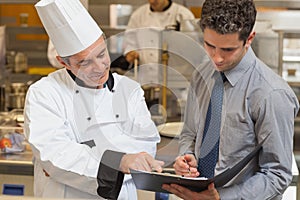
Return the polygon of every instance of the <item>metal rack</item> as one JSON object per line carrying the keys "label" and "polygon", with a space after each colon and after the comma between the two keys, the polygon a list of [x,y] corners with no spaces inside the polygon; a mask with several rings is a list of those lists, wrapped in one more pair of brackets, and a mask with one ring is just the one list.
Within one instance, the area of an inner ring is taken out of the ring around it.
{"label": "metal rack", "polygon": [[287,38],[291,39],[292,38],[300,39],[300,27],[298,28],[290,28],[286,29],[274,28],[273,30],[278,33],[279,51],[279,58],[278,62],[279,70],[279,74],[282,75],[283,69],[283,47],[284,49],[283,42],[285,38]]}

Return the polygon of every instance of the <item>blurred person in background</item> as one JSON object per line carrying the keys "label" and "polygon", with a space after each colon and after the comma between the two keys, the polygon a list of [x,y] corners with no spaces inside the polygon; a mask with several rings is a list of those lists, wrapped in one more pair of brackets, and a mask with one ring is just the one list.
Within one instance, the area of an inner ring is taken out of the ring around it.
{"label": "blurred person in background", "polygon": [[[161,44],[160,31],[169,28],[176,30],[180,30],[180,22],[183,20],[190,20],[195,18],[192,12],[187,8],[182,5],[176,3],[171,0],[148,0],[148,3],[141,6],[134,11],[130,17],[126,30],[124,37],[124,55],[120,56],[119,58],[112,62],[112,67],[117,67],[126,70],[132,68],[134,63],[134,59],[138,59],[139,65],[151,63],[158,63],[160,59],[159,56],[159,49],[161,49]],[[150,74],[153,73],[153,69],[155,72],[159,69],[154,69],[149,68],[148,70],[142,73]],[[139,29],[143,29],[144,27],[148,30],[140,35],[136,30]],[[149,45],[154,49],[147,49],[143,48],[145,44]]]}

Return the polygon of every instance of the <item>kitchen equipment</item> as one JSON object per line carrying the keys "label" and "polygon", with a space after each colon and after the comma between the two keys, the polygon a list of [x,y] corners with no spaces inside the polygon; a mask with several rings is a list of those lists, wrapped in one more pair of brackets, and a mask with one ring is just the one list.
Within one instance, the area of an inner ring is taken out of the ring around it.
{"label": "kitchen equipment", "polygon": [[134,80],[138,81],[138,60],[136,57],[134,60]]}
{"label": "kitchen equipment", "polygon": [[26,54],[22,52],[11,51],[7,51],[6,54],[7,64],[7,68],[11,70],[14,73],[23,73],[27,72],[28,66],[28,60]]}
{"label": "kitchen equipment", "polygon": [[8,110],[17,109],[22,109],[24,106],[26,93],[28,88],[28,84],[24,83],[11,83],[10,87],[10,91],[8,94],[7,101],[8,99],[7,106]]}
{"label": "kitchen equipment", "polygon": [[6,53],[6,49],[5,34],[5,26],[0,26],[0,80],[5,78],[4,73],[5,75],[5,67],[6,61],[5,57]]}
{"label": "kitchen equipment", "polygon": [[5,111],[5,85],[4,84],[0,86],[0,111]]}
{"label": "kitchen equipment", "polygon": [[16,109],[20,109],[24,107],[25,99],[25,95],[26,97],[25,93],[21,93],[19,94],[9,94],[8,97],[8,110]]}
{"label": "kitchen equipment", "polygon": [[21,52],[17,52],[15,57],[15,61],[14,72],[17,73],[24,73],[26,72],[28,67],[27,62],[27,55],[26,57],[25,53]]}

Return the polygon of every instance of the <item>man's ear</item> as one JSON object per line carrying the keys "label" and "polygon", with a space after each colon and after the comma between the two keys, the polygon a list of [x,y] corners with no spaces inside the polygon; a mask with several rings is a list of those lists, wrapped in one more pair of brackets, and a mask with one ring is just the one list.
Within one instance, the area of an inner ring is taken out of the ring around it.
{"label": "man's ear", "polygon": [[256,33],[255,31],[252,31],[247,39],[246,44],[245,43],[246,48],[249,48],[255,37]]}
{"label": "man's ear", "polygon": [[56,56],[56,58],[60,64],[67,68],[68,69],[70,69],[70,65],[69,67],[68,63],[65,62],[60,56]]}

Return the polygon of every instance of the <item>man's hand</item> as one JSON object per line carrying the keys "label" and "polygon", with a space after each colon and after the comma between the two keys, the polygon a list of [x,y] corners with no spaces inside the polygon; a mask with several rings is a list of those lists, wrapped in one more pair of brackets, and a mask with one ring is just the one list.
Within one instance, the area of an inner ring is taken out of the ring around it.
{"label": "man's hand", "polygon": [[139,57],[139,56],[138,52],[134,51],[129,51],[131,52],[128,52],[125,56],[126,61],[130,63],[133,63],[135,59],[138,59]]}
{"label": "man's hand", "polygon": [[200,200],[220,200],[220,197],[218,192],[215,188],[213,183],[211,183],[208,187],[208,189],[204,191],[200,192],[194,192],[184,187],[180,186],[176,184],[163,184],[162,188],[167,191],[174,194],[179,197],[185,200],[191,200],[189,199]]}
{"label": "man's hand", "polygon": [[158,172],[162,172],[162,167],[164,164],[164,162],[162,161],[155,160],[151,155],[145,152],[140,152],[142,153],[132,154],[126,154],[122,157],[120,165],[120,170],[124,173],[129,174],[130,172],[129,168],[130,169],[147,171],[151,171],[154,170]]}
{"label": "man's hand", "polygon": [[197,161],[194,156],[195,155],[190,154],[186,154],[186,155],[177,157],[173,166],[176,174],[181,175],[188,177],[197,177],[199,176],[199,172],[197,170]]}

